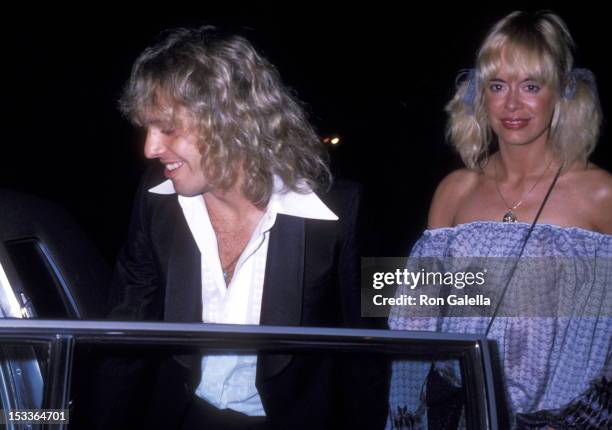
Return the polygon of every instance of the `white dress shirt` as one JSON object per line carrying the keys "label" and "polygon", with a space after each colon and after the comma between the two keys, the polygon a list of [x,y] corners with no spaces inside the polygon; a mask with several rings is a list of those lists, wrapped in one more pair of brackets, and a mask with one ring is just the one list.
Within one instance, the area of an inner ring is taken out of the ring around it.
{"label": "white dress shirt", "polygon": [[[201,254],[202,304],[202,321],[207,323],[246,324],[258,325],[260,321],[261,305],[270,229],[274,226],[277,214],[284,214],[304,218],[327,220],[338,220],[337,216],[310,190],[304,194],[285,190],[281,180],[275,176],[273,193],[262,217],[238,260],[230,284],[226,285],[220,260],[217,241],[202,195],[191,197],[177,196],[190,230]],[[202,358],[202,376],[195,395],[220,409],[232,409],[250,416],[266,416],[255,383],[257,355],[207,355]],[[172,181],[168,180],[148,191],[160,194],[175,194]]]}

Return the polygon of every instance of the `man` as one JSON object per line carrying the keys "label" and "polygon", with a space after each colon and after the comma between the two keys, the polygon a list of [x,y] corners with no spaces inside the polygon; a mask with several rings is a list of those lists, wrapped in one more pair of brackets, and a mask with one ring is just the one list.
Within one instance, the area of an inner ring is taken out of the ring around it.
{"label": "man", "polygon": [[[223,35],[211,27],[170,31],[158,44],[146,49],[137,60],[119,106],[129,119],[146,130],[145,155],[162,163],[164,180],[156,169],[146,173],[137,195],[127,244],[118,258],[115,280],[122,292],[121,302],[111,314],[115,318],[193,322],[303,326],[363,326],[360,316],[358,219],[360,194],[354,185],[339,182],[332,185],[323,147],[298,103],[281,83],[277,71],[243,37]],[[176,417],[169,421],[191,427],[255,428],[273,426],[280,428],[322,428],[357,423],[352,428],[371,425],[359,411],[358,401],[342,391],[360,396],[360,383],[339,360],[284,356],[205,356],[195,363],[171,361],[160,373],[165,388],[156,391],[154,404],[172,402]]]}

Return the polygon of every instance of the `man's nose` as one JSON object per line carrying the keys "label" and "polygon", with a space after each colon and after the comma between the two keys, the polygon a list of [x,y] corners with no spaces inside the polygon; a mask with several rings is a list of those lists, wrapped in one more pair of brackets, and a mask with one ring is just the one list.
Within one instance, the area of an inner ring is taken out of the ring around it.
{"label": "man's nose", "polygon": [[145,142],[144,147],[144,154],[146,158],[151,159],[159,158],[163,152],[164,146],[160,138],[159,133],[155,132],[156,131],[149,128],[147,130]]}

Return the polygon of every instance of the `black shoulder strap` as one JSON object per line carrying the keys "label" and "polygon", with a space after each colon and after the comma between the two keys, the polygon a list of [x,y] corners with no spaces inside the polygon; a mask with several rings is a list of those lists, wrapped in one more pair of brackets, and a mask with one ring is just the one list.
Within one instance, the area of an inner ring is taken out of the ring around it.
{"label": "black shoulder strap", "polygon": [[535,226],[550,195],[560,175],[563,165],[558,170],[550,186],[528,231],[524,239],[519,253],[515,263],[509,275],[490,321],[485,332],[485,336],[487,336],[497,316],[502,303],[520,259],[525,249],[527,243]]}

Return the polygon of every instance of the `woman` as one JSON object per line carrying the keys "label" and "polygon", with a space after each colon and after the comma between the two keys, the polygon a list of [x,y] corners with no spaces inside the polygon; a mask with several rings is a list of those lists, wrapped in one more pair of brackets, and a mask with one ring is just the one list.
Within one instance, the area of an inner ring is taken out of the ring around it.
{"label": "woman", "polygon": [[[395,308],[388,323],[392,329],[425,330],[486,334],[493,343],[513,426],[529,428],[559,427],[578,423],[583,428],[610,428],[612,420],[605,416],[610,400],[612,313],[612,175],[587,161],[600,133],[601,114],[593,75],[586,69],[573,69],[572,39],[563,20],[551,12],[526,13],[514,11],[493,26],[478,52],[475,69],[465,72],[456,93],[446,109],[449,114],[448,137],[467,167],[449,174],[439,185],[430,208],[428,229],[412,250],[411,257],[510,257],[519,263],[489,285],[501,307],[486,316],[467,318],[442,317],[415,318],[412,309]],[[394,378],[391,391],[391,427],[406,427],[406,420],[397,419],[397,410],[408,416],[412,405],[413,415],[426,415],[424,406],[397,398],[403,382]],[[437,363],[427,372],[413,368],[412,379],[419,373],[431,378],[434,371],[449,366]],[[394,375],[407,374],[400,364],[394,364]],[[524,271],[525,261],[532,261],[531,271]],[[414,422],[424,422],[426,418],[409,417]],[[425,398],[424,389],[419,391],[421,404]]]}

